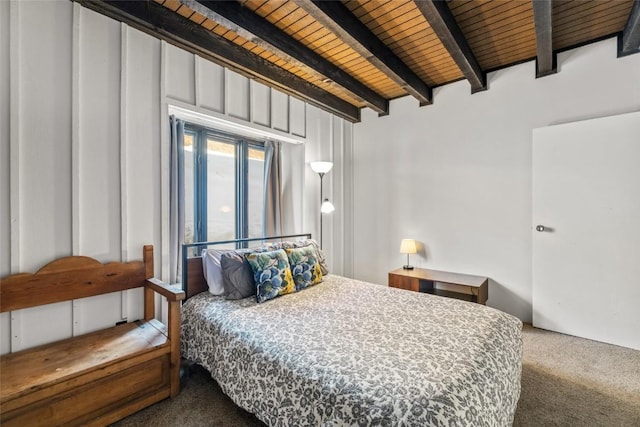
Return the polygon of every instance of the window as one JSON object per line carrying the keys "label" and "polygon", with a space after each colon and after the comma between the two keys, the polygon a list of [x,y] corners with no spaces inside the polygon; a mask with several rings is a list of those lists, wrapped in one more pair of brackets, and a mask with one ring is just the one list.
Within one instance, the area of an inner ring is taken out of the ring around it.
{"label": "window", "polygon": [[186,124],[184,136],[185,224],[185,243],[216,241],[261,236],[263,228],[264,168],[265,153],[263,142],[261,142],[216,131],[192,124]]}

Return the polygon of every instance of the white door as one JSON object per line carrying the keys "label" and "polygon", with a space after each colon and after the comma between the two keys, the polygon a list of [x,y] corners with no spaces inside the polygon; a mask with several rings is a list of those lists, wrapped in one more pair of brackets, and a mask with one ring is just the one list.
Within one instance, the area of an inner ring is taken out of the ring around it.
{"label": "white door", "polygon": [[[533,209],[532,213],[533,253],[533,280],[532,293],[534,326],[640,350],[640,112],[542,128],[533,130]],[[545,229],[535,230],[540,225]]]}

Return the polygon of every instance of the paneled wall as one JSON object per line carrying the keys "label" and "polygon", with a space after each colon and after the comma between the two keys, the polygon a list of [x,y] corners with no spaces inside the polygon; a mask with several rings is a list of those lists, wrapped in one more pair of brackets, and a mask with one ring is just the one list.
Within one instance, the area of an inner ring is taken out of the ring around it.
{"label": "paneled wall", "polygon": [[[11,206],[10,175],[11,177],[9,144],[10,138],[10,84],[9,80],[10,70],[10,38],[9,34],[10,6],[8,2],[0,2],[0,277],[11,271],[11,219]],[[10,333],[9,324],[10,313],[0,313],[0,350],[8,349],[10,345]]]}
{"label": "paneled wall", "polygon": [[[309,105],[69,1],[0,1],[0,252],[0,277],[19,272],[34,272],[53,259],[74,254],[93,257],[103,262],[141,259],[143,244],[154,244],[156,276],[168,279],[168,105],[175,105],[296,140],[301,144],[285,144],[284,204],[290,209],[285,228],[287,232],[311,232],[318,235],[319,183],[306,163],[321,158],[327,161],[351,149],[351,124]],[[5,353],[112,325],[122,319],[134,320],[142,316],[142,294],[137,290],[1,314],[0,321],[0,353]],[[325,242],[330,259],[343,254],[350,241],[328,238],[328,232],[339,236],[348,215],[347,203],[328,219],[325,240],[336,241],[331,249]],[[342,199],[344,186],[349,187],[347,165],[337,163],[331,178],[325,180],[325,195]],[[335,272],[349,271],[336,261]]]}
{"label": "paneled wall", "polygon": [[306,111],[307,107],[305,103],[234,72],[169,44],[162,43],[162,63],[165,98],[168,104],[180,106],[189,106],[192,110],[216,117],[221,117],[237,123],[250,124],[252,128],[301,142],[306,141]]}
{"label": "paneled wall", "polygon": [[332,214],[323,214],[323,248],[329,264],[330,272],[350,277],[352,276],[353,249],[352,236],[353,210],[353,180],[352,175],[353,125],[331,114],[307,105],[307,117],[308,133],[305,154],[305,178],[304,215],[305,232],[311,232],[319,241],[320,202],[320,177],[308,166],[310,162],[319,160],[333,161],[334,165],[331,171],[323,178],[323,196],[331,201],[336,208]]}

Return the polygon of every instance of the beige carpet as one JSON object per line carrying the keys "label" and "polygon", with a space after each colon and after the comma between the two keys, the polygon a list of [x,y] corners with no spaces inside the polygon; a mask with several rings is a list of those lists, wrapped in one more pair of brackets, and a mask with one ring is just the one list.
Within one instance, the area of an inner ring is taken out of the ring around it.
{"label": "beige carpet", "polygon": [[[523,331],[524,351],[521,395],[513,426],[521,427],[536,426],[619,426],[640,427],[640,352],[624,348],[542,330],[526,325]],[[178,397],[158,403],[115,424],[121,427],[144,426],[263,426],[259,420],[234,405],[222,392],[206,371],[198,366],[192,366],[183,380],[183,389]]]}
{"label": "beige carpet", "polygon": [[522,389],[514,424],[521,427],[528,426],[627,426],[640,427],[640,351],[630,349],[538,329],[526,324],[523,332],[524,350],[522,380]]}

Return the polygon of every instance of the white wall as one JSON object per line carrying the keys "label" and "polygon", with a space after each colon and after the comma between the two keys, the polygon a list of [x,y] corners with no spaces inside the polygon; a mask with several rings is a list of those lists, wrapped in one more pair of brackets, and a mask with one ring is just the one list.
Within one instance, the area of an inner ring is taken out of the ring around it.
{"label": "white wall", "polygon": [[640,54],[616,59],[616,39],[609,39],[559,54],[557,74],[535,80],[535,62],[529,62],[488,74],[489,90],[471,95],[468,83],[463,81],[435,88],[433,105],[419,108],[414,98],[406,97],[392,101],[389,116],[379,117],[368,109],[364,111],[362,122],[354,126],[353,146],[354,218],[353,237],[355,277],[383,284],[387,284],[387,272],[403,264],[406,257],[398,253],[401,238],[415,238],[425,245],[426,253],[412,257],[411,262],[417,266],[491,277],[488,304],[513,314],[526,321],[531,321],[531,244],[532,240],[531,191],[532,129],[549,125],[640,110]]}
{"label": "white wall", "polygon": [[[34,272],[57,257],[82,254],[104,262],[141,259],[143,244],[154,244],[156,276],[168,280],[168,105],[176,105],[307,142],[288,147],[283,157],[288,168],[284,178],[286,204],[295,212],[285,231],[317,233],[317,219],[310,213],[320,208],[314,197],[318,182],[309,180],[310,168],[304,164],[323,156],[328,159],[351,144],[351,125],[320,110],[73,3],[66,1],[0,2],[0,277],[19,272]],[[1,314],[0,318],[0,354],[105,327],[125,318],[132,320],[142,317],[142,293],[137,290]],[[338,168],[329,197],[341,197],[345,174]],[[332,216],[333,225],[338,231],[347,210]],[[338,242],[338,252],[348,243]]]}

